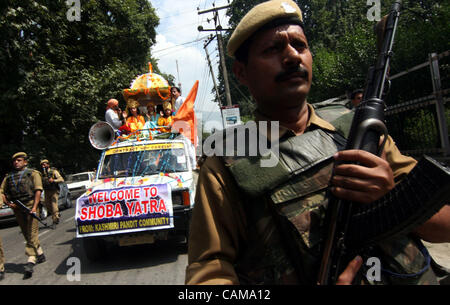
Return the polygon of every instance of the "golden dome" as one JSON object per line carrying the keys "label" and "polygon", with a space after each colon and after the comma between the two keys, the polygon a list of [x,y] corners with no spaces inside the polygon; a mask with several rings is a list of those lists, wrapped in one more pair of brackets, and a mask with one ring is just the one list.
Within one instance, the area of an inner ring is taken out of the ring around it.
{"label": "golden dome", "polygon": [[136,77],[131,84],[130,89],[123,89],[123,95],[126,101],[129,97],[133,97],[138,100],[141,104],[145,105],[150,101],[155,104],[159,104],[166,100],[170,99],[170,86],[168,82],[161,76],[157,74],[152,72],[151,66],[149,63],[150,72]]}

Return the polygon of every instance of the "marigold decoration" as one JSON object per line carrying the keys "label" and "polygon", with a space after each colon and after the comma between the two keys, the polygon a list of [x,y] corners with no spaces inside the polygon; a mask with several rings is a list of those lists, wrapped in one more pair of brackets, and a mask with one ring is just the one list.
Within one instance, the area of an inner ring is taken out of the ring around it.
{"label": "marigold decoration", "polygon": [[[144,139],[145,141],[145,137],[141,134],[141,130],[136,130],[138,131],[131,132],[125,135],[121,135],[117,137],[113,143],[110,145],[112,146],[116,145],[119,142],[125,141],[131,139],[131,138],[135,138],[138,142],[142,141]],[[149,138],[152,139],[153,139],[153,137]]]}
{"label": "marigold decoration", "polygon": [[133,80],[129,89],[123,89],[123,95],[126,101],[128,98],[133,97],[138,100],[144,99],[147,100],[151,100],[155,102],[161,102],[170,99],[170,86],[168,82],[161,76],[157,74],[153,73],[151,63],[149,63],[149,73],[144,74],[139,76]]}
{"label": "marigold decoration", "polygon": [[178,184],[178,187],[183,187],[183,182],[180,177],[172,173],[166,173],[160,172],[160,176],[164,176],[169,177],[176,180]]}

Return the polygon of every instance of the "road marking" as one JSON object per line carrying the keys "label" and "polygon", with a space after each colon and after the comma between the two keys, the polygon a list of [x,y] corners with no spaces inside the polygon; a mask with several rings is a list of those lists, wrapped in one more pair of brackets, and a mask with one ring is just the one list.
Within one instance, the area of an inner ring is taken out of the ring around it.
{"label": "road marking", "polygon": [[72,221],[76,218],[75,217],[74,215],[73,217],[71,217],[64,221],[64,223],[66,223],[70,221]]}
{"label": "road marking", "polygon": [[[47,231],[43,231],[42,233],[39,233],[39,237],[41,237],[45,234],[51,231],[49,230],[45,230]],[[22,243],[26,244],[26,241],[25,241]]]}
{"label": "road marking", "polygon": [[47,230],[39,234],[39,238],[40,237],[49,232],[51,231],[49,230]]}

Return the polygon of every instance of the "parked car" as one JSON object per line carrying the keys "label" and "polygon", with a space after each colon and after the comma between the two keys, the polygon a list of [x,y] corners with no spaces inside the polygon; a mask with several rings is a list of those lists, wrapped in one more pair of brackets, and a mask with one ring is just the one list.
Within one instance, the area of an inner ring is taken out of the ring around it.
{"label": "parked car", "polygon": [[13,210],[7,205],[5,204],[4,203],[0,209],[0,223],[5,223],[10,221],[15,220],[15,216]]}
{"label": "parked car", "polygon": [[86,192],[86,191],[90,186],[91,182],[94,181],[95,177],[95,173],[93,172],[83,172],[79,173],[70,175],[67,175],[66,180],[66,182],[72,197],[72,199],[76,199],[81,195]]}

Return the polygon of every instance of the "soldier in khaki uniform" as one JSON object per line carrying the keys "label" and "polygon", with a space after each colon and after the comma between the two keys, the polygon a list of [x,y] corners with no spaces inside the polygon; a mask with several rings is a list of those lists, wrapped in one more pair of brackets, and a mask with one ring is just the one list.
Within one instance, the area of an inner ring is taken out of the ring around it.
{"label": "soldier in khaki uniform", "polygon": [[43,181],[45,205],[52,217],[53,225],[54,228],[59,222],[60,216],[58,205],[59,189],[59,183],[64,182],[64,180],[56,168],[51,168],[48,160],[45,159],[40,162],[42,169],[42,179]]}
{"label": "soldier in khaki uniform", "polygon": [[[346,140],[333,125],[318,116],[313,107],[306,102],[312,79],[312,58],[303,28],[302,14],[296,3],[290,0],[273,0],[257,5],[239,22],[228,43],[228,54],[235,58],[233,71],[237,79],[248,87],[257,105],[256,121],[279,122],[279,138],[271,139],[271,131],[267,132],[268,141],[277,140],[280,151],[279,162],[272,168],[260,167],[261,157],[235,157],[231,155],[208,157],[201,167],[190,230],[186,276],[186,284],[316,284],[321,254],[321,246],[324,236],[324,213],[327,207],[327,189],[339,198],[368,204],[388,193],[417,163],[414,159],[401,155],[392,138],[388,138],[382,158],[363,151],[355,150],[342,151]],[[381,245],[378,254],[390,262],[396,273],[418,273],[426,263],[425,255],[411,238],[405,236]],[[450,208],[447,206],[414,232],[423,239],[435,242],[450,242]],[[382,283],[418,284],[437,284],[433,271],[429,268],[415,277],[396,278],[383,275]],[[362,265],[362,258],[357,256],[347,267],[338,279],[338,284],[351,284]],[[334,165],[334,161],[352,161],[353,164]]]}
{"label": "soldier in khaki uniform", "polygon": [[0,189],[0,194],[4,203],[8,204],[14,211],[16,218],[26,242],[25,250],[28,260],[25,269],[24,280],[32,276],[34,265],[44,262],[46,259],[39,241],[39,221],[28,214],[12,202],[19,199],[23,204],[29,208],[31,213],[39,214],[39,203],[42,190],[42,182],[40,173],[35,170],[27,168],[27,154],[23,152],[19,152],[12,156],[14,172],[8,173],[2,182]]}

